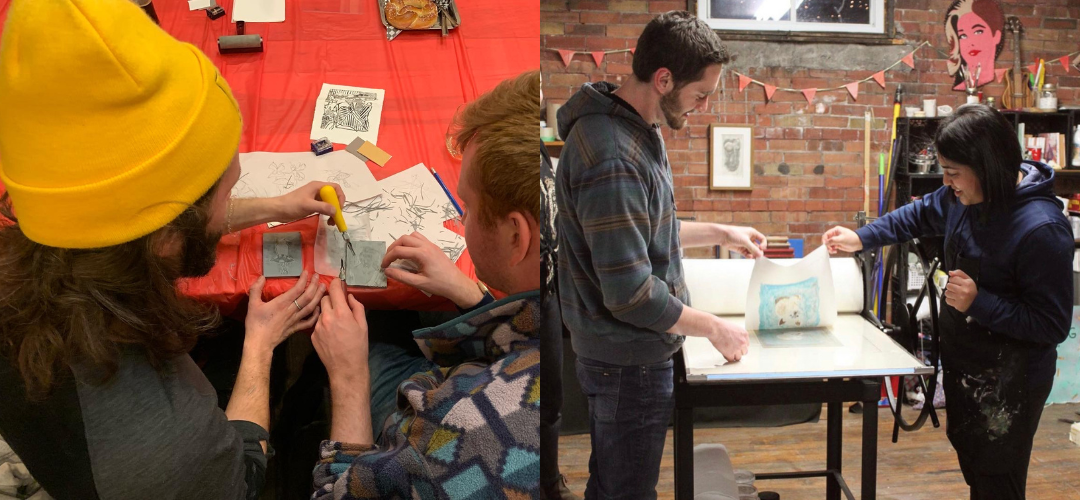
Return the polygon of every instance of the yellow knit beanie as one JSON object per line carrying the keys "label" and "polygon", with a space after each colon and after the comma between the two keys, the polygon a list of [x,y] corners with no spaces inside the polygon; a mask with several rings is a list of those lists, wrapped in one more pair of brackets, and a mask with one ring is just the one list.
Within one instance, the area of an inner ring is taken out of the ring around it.
{"label": "yellow knit beanie", "polygon": [[98,248],[132,241],[165,226],[201,196],[223,175],[238,147],[241,127],[239,108],[226,82],[208,58],[192,45],[179,42],[155,25],[141,9],[128,0],[13,0],[0,42],[0,180],[8,191],[22,232],[34,242],[60,248]]}

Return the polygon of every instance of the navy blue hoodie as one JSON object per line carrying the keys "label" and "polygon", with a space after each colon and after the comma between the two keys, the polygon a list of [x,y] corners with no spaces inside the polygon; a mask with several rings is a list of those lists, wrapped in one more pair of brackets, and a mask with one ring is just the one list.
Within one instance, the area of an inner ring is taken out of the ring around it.
{"label": "navy blue hoodie", "polygon": [[983,204],[963,206],[947,186],[890,213],[875,222],[856,231],[865,248],[874,248],[925,236],[945,236],[945,249],[953,239],[964,256],[979,261],[980,272],[977,295],[966,314],[990,331],[1031,343],[1030,374],[1054,372],[1056,346],[1066,338],[1070,327],[1073,298],[1072,266],[1074,242],[1072,230],[1052,189],[1054,171],[1043,163],[1025,161],[1021,167],[1024,177],[1017,187],[1016,198],[1006,214],[992,215],[982,222]]}

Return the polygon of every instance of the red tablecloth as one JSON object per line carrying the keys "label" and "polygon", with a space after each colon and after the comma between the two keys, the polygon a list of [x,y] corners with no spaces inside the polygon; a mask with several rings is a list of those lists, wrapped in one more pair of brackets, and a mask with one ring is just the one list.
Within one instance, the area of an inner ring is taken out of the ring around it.
{"label": "red tablecloth", "polygon": [[[245,125],[239,151],[307,151],[315,102],[323,83],[386,89],[378,146],[394,156],[384,168],[368,163],[378,180],[422,162],[435,168],[455,194],[461,165],[450,157],[445,146],[445,132],[455,111],[504,79],[539,67],[539,0],[456,0],[463,24],[443,39],[438,31],[404,32],[388,43],[375,0],[288,0],[284,23],[247,23],[246,33],[263,35],[265,49],[263,53],[223,55],[217,53],[217,37],[236,33],[231,18],[232,0],[217,0],[231,15],[210,21],[203,11],[188,11],[185,0],[156,0],[154,4],[163,28],[177,38],[200,47],[212,59],[228,81],[240,105]],[[186,284],[187,292],[218,304],[229,314],[243,301],[252,282],[261,274],[261,240],[265,225],[225,237],[218,249],[218,264],[209,276]],[[451,306],[444,298],[431,298],[392,280],[386,289],[350,289],[369,309],[439,309]],[[303,236],[305,269],[313,272],[313,245],[317,220],[311,219],[276,228],[272,231],[300,231]],[[293,285],[296,279],[270,279],[266,287],[267,295],[278,295]],[[459,268],[474,275],[472,263],[467,251],[458,262]],[[4,20],[11,0],[0,0],[0,21]]]}

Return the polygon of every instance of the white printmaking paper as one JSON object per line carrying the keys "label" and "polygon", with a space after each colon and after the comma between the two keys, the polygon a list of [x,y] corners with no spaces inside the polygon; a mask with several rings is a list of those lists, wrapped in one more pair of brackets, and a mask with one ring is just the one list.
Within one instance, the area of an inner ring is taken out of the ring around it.
{"label": "white printmaking paper", "polygon": [[439,238],[448,238],[443,222],[447,220],[457,218],[458,214],[444,191],[428,169],[422,163],[378,182],[381,193],[381,205],[378,210],[370,210],[371,239],[392,242],[403,235],[418,231],[434,243]]}
{"label": "white printmaking paper", "polygon": [[316,140],[326,136],[333,143],[349,144],[357,137],[377,145],[378,135],[385,94],[385,90],[335,85],[324,83],[315,105],[314,115],[312,124],[311,139]]}
{"label": "white printmaking paper", "polygon": [[285,19],[285,0],[235,0],[233,4],[232,20],[234,23],[238,21],[253,22],[283,22]]}
{"label": "white printmaking paper", "polygon": [[434,238],[428,238],[437,246],[450,258],[450,260],[456,263],[466,248],[464,237],[440,225],[440,227],[434,231]]}
{"label": "white printmaking paper", "polygon": [[190,11],[208,9],[213,6],[213,0],[188,0],[189,8]]}
{"label": "white printmaking paper", "polygon": [[[419,232],[443,251],[455,264],[467,247],[462,236],[444,226],[443,222],[459,216],[446,194],[423,163],[377,182],[378,196],[347,203],[341,208],[352,240],[384,241],[388,246],[404,235]],[[339,232],[333,227],[325,225],[326,217],[321,215],[315,249],[316,273],[337,275],[344,245]]]}
{"label": "white printmaking paper", "polygon": [[[746,306],[746,330],[810,329],[830,326],[836,321],[837,313],[834,286],[827,250],[823,245],[806,257],[787,265],[780,264],[763,257],[756,260],[751,275]],[[793,340],[778,337],[778,341]]]}
{"label": "white printmaking paper", "polygon": [[345,203],[367,199],[378,195],[380,191],[375,179],[367,165],[346,151],[337,151],[317,156],[310,152],[286,153],[256,152],[240,154],[241,176],[232,192],[233,197],[244,198],[280,196],[312,181],[334,182],[340,185],[346,197]]}

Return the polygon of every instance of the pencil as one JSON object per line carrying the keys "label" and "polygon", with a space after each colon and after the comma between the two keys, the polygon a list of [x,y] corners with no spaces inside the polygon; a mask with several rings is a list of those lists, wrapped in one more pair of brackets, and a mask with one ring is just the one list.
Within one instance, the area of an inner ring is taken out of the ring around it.
{"label": "pencil", "polygon": [[460,216],[463,215],[463,211],[454,198],[445,184],[437,173],[433,168],[429,167],[429,169],[438,183],[442,188],[452,204]]}

